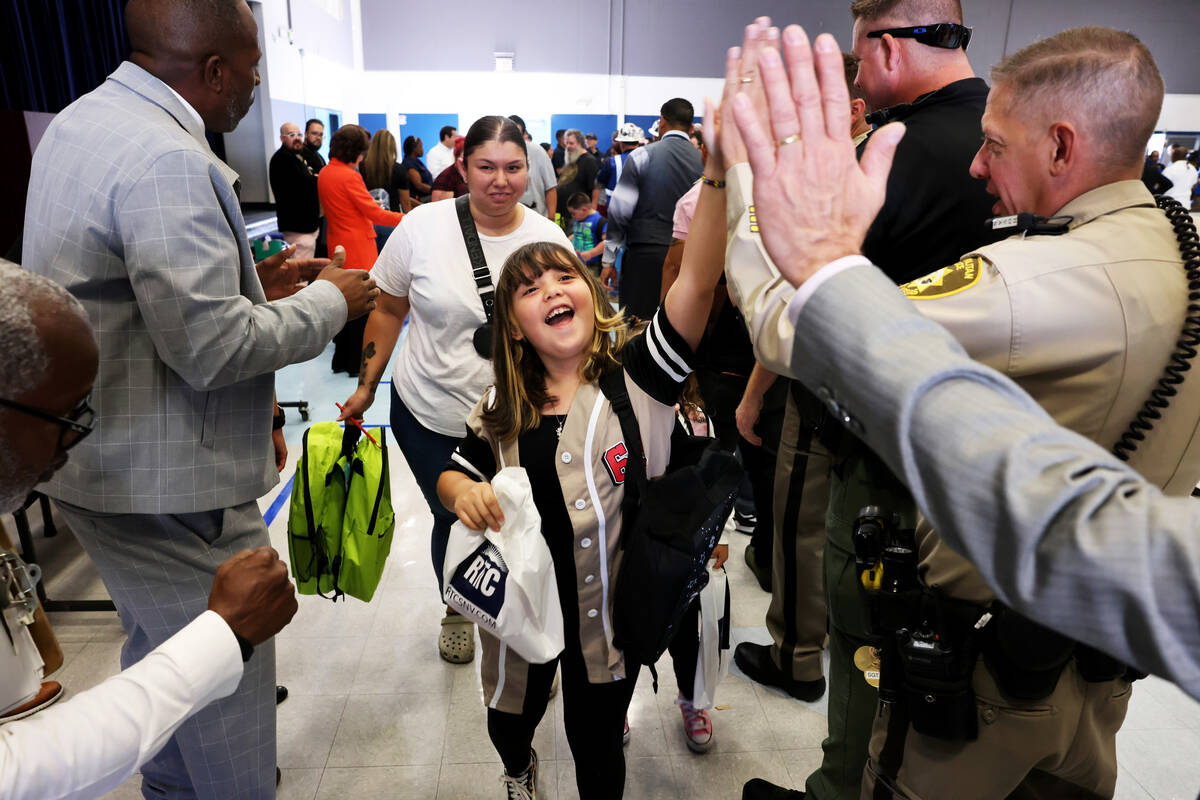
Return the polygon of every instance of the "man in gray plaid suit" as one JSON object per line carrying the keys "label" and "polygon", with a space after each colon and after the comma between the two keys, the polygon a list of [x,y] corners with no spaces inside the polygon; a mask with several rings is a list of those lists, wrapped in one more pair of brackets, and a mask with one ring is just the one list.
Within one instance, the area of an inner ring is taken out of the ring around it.
{"label": "man in gray plaid suit", "polygon": [[[274,370],[316,356],[346,321],[369,311],[377,291],[365,272],[326,267],[309,287],[268,304],[250,250],[235,188],[237,175],[208,149],[203,130],[230,132],[249,109],[258,80],[257,28],[245,0],[130,0],[125,16],[133,53],[101,86],[69,106],[53,121],[34,155],[25,223],[24,266],[67,287],[82,302],[95,329],[101,359],[92,399],[100,424],[45,489],[100,570],[127,633],[121,666],[131,665],[204,611],[216,566],[238,551],[270,543],[256,500],[277,482],[271,435]],[[275,773],[274,648],[270,641],[255,649],[236,693],[211,705],[185,724],[143,769],[143,796],[219,800],[274,797]]]}

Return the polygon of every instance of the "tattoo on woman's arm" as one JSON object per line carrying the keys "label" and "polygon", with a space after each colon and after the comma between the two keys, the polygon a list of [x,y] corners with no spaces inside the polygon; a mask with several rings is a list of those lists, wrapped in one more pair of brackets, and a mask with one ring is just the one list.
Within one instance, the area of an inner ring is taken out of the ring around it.
{"label": "tattoo on woman's arm", "polygon": [[367,343],[363,349],[360,367],[358,382],[359,387],[366,386],[373,392],[377,389],[380,381],[378,378],[368,383],[366,376],[367,375],[368,363],[376,354],[376,349],[374,341]]}

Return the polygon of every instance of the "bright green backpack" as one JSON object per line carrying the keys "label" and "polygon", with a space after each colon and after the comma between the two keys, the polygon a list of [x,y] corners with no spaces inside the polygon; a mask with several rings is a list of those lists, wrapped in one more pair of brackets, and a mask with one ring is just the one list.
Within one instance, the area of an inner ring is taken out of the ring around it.
{"label": "bright green backpack", "polygon": [[299,594],[319,594],[333,600],[345,593],[368,602],[378,586],[392,542],[394,524],[385,433],[381,427],[377,432],[380,448],[361,435],[355,426],[344,429],[332,421],[313,425],[305,432],[291,500],[288,528],[291,568]]}

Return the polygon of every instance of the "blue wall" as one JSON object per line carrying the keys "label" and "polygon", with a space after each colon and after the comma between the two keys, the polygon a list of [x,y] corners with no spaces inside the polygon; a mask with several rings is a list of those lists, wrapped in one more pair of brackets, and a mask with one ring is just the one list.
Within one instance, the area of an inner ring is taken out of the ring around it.
{"label": "blue wall", "polygon": [[460,129],[458,134],[465,135],[466,131],[459,128],[459,120],[458,114],[400,114],[405,122],[399,126],[398,139],[397,143],[400,150],[399,157],[403,158],[403,140],[410,135],[416,136],[422,140],[426,154],[433,147],[439,145],[439,133],[441,128],[446,125],[450,125]]}
{"label": "blue wall", "polygon": [[[577,129],[584,133],[595,133],[598,138],[597,146],[603,153],[611,144],[612,135],[617,129],[617,115],[585,115],[553,114],[551,118],[550,135],[553,136],[558,129]],[[554,146],[555,142],[551,139],[550,144]]]}
{"label": "blue wall", "polygon": [[358,124],[367,130],[368,134],[372,136],[380,129],[386,129],[387,125],[386,113],[360,113],[358,116]]}

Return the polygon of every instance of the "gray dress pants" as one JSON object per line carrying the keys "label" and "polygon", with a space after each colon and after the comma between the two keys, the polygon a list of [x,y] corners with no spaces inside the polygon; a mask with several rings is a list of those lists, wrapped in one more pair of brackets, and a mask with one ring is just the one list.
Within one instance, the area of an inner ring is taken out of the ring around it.
{"label": "gray dress pants", "polygon": [[[59,512],[95,563],[118,610],[127,638],[121,657],[122,669],[134,664],[205,610],[216,567],[238,551],[269,544],[268,532],[256,502],[231,508],[175,515],[106,514],[55,501]],[[264,800],[275,797],[276,738],[275,717],[275,659],[273,640],[257,646],[235,693],[200,710],[177,730],[161,751],[141,768],[143,797],[179,800]]]}

